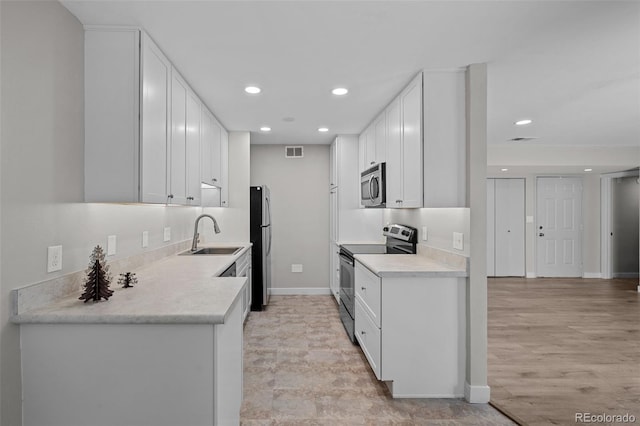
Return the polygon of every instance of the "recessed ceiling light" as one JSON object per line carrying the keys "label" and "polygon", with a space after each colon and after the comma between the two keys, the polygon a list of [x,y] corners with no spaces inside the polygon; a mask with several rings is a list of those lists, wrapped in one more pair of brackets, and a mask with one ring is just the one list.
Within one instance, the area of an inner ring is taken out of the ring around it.
{"label": "recessed ceiling light", "polygon": [[266,132],[270,132],[271,130],[271,128],[267,126],[264,126],[260,128],[261,131]]}
{"label": "recessed ceiling light", "polygon": [[344,88],[336,88],[332,90],[332,93],[335,95],[342,96],[347,94],[348,93],[348,89]]}
{"label": "recessed ceiling light", "polygon": [[317,129],[319,130],[317,131],[322,132],[328,132],[329,129],[325,127],[321,127]]}
{"label": "recessed ceiling light", "polygon": [[510,169],[506,168],[502,168],[501,171],[504,172],[508,171]]}
{"label": "recessed ceiling light", "polygon": [[516,123],[514,124],[520,126],[524,125],[527,125],[532,123],[532,120],[530,119],[525,119],[514,122]]}
{"label": "recessed ceiling light", "polygon": [[245,92],[246,92],[250,94],[258,94],[262,91],[261,90],[259,87],[253,86],[249,86],[245,87]]}
{"label": "recessed ceiling light", "polygon": [[590,172],[594,170],[591,168],[585,168],[584,171],[586,172]]}

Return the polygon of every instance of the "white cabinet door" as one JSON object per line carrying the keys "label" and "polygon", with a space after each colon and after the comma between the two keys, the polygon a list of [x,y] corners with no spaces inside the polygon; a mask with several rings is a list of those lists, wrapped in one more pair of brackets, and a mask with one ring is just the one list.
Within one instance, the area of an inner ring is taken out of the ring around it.
{"label": "white cabinet door", "polygon": [[337,242],[339,238],[339,222],[338,224],[339,216],[339,208],[338,195],[339,189],[340,188],[336,187],[330,190],[330,205],[329,203],[330,211],[330,242]]}
{"label": "white cabinet door", "polygon": [[376,164],[376,152],[375,129],[373,123],[365,130],[366,138],[365,163],[365,167],[368,168],[375,164]]}
{"label": "white cabinet door", "polygon": [[330,189],[338,186],[338,169],[337,165],[338,161],[337,152],[337,138],[330,144],[330,157],[329,162],[330,160],[329,167]]}
{"label": "white cabinet door", "polygon": [[176,70],[172,73],[171,96],[171,133],[170,154],[169,161],[170,165],[169,172],[169,195],[170,203],[179,204],[186,204],[186,114],[187,86]]}
{"label": "white cabinet door", "polygon": [[187,204],[192,205],[199,205],[201,200],[201,174],[200,167],[201,145],[200,137],[201,135],[201,104],[195,93],[189,91],[187,95],[186,116],[186,170]]}
{"label": "white cabinet door", "polygon": [[143,33],[142,42],[142,95],[141,118],[142,124],[140,156],[141,156],[140,185],[141,191],[140,198],[142,202],[157,203],[163,203],[167,201],[168,191],[168,175],[169,119],[171,64],[149,37]]}
{"label": "white cabinet door", "polygon": [[85,164],[85,202],[140,202],[139,175],[139,123],[140,63],[140,32],[136,30],[104,31],[90,29],[85,32],[85,94],[85,144],[84,148]]}
{"label": "white cabinet door", "polygon": [[331,292],[335,299],[338,304],[340,303],[340,274],[339,251],[339,245],[333,242],[331,242],[329,246],[330,254],[329,252],[330,266],[330,288]]}
{"label": "white cabinet door", "polygon": [[386,110],[387,126],[387,150],[386,173],[386,194],[387,198],[386,203],[389,208],[402,206],[403,192],[402,153],[402,119],[400,101],[399,96],[390,104]]}
{"label": "white cabinet door", "polygon": [[402,166],[403,192],[401,200],[402,207],[409,208],[422,207],[423,192],[422,155],[422,73],[400,94],[400,99],[402,115]]}
{"label": "white cabinet door", "polygon": [[363,132],[359,135],[358,144],[358,174],[359,174],[368,168],[366,161],[366,141],[367,137],[365,132]]}
{"label": "white cabinet door", "polygon": [[201,160],[202,174],[201,181],[206,184],[216,186],[220,186],[221,182],[220,175],[221,163],[220,146],[221,132],[222,128],[207,108],[202,105],[202,155]]}
{"label": "white cabinet door", "polygon": [[228,160],[229,144],[229,139],[228,132],[223,128],[221,128],[220,149],[220,165],[221,175],[220,179],[222,183],[221,186],[221,207],[229,207],[229,187],[228,170],[229,164]]}
{"label": "white cabinet door", "polygon": [[387,149],[387,132],[386,115],[384,111],[383,111],[374,122],[375,146],[375,163],[381,163],[386,161]]}

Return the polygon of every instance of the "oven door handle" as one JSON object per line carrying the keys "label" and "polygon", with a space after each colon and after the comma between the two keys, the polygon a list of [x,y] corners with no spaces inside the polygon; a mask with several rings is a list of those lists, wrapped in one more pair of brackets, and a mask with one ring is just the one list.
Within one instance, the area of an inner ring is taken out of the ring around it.
{"label": "oven door handle", "polygon": [[355,264],[354,260],[342,253],[339,254],[341,261],[347,263],[353,267]]}

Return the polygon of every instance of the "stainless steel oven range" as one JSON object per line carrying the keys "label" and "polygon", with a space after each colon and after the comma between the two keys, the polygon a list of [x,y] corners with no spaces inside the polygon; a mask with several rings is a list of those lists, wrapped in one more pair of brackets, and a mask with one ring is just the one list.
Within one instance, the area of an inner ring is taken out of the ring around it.
{"label": "stainless steel oven range", "polygon": [[417,229],[406,225],[393,224],[383,228],[383,235],[386,236],[386,244],[346,244],[340,246],[340,302],[339,309],[341,320],[349,337],[353,343],[356,343],[354,332],[355,288],[355,264],[354,255],[359,254],[416,254],[417,236]]}

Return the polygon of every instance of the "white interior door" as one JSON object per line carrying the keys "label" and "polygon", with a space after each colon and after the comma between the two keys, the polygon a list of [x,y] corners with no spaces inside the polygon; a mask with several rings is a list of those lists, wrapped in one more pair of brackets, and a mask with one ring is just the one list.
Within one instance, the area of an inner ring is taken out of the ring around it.
{"label": "white interior door", "polygon": [[487,179],[487,276],[525,276],[525,179]]}
{"label": "white interior door", "polygon": [[546,277],[582,277],[582,178],[538,177],[536,184],[536,208],[537,212],[536,237],[536,258],[537,276]]}

